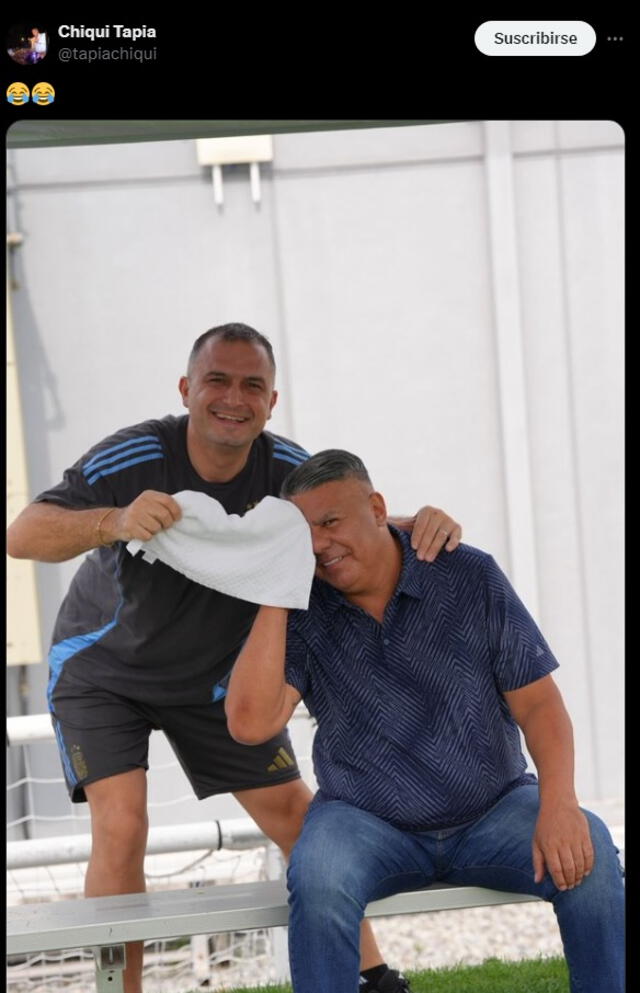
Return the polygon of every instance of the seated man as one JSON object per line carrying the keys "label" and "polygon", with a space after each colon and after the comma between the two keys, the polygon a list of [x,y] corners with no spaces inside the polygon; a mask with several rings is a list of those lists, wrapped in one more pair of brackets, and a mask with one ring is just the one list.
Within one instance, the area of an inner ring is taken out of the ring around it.
{"label": "seated man", "polygon": [[[317,720],[313,762],[319,786],[289,865],[291,972],[296,993],[356,993],[358,982],[358,931],[367,903],[396,892],[428,885],[436,880],[534,894],[554,904],[574,992],[619,993],[623,991],[623,883],[616,851],[604,822],[579,806],[574,792],[572,727],[551,673],[558,665],[536,625],[490,555],[466,545],[428,565],[418,561],[406,536],[388,524],[384,498],[374,490],[362,461],[346,452],[331,450],[313,456],[287,476],[281,494],[300,508],[311,527],[317,569],[308,612],[262,607],[233,670],[226,703],[230,733],[249,745],[269,739],[284,727],[301,697]],[[527,772],[517,725],[521,728],[539,776]]]}

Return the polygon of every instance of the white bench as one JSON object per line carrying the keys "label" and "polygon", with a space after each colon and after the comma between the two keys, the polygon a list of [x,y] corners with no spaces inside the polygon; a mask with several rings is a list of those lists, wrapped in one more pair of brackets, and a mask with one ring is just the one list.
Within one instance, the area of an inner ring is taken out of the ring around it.
{"label": "white bench", "polygon": [[[122,972],[125,962],[125,943],[131,941],[162,939],[282,926],[288,923],[287,893],[284,880],[220,886],[216,885],[188,889],[28,904],[7,909],[7,955],[14,956],[30,953],[92,947],[96,960],[96,985],[99,992],[123,993]],[[534,896],[516,894],[475,887],[435,884],[426,889],[402,893],[369,904],[365,916],[374,917],[538,900]]]}

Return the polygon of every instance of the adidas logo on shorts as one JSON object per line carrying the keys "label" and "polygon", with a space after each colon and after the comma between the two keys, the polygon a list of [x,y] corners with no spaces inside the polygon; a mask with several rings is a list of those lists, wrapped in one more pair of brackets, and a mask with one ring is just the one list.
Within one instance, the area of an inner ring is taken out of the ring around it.
{"label": "adidas logo on shorts", "polygon": [[273,763],[267,767],[267,772],[276,772],[288,768],[295,767],[295,761],[282,746],[274,757]]}

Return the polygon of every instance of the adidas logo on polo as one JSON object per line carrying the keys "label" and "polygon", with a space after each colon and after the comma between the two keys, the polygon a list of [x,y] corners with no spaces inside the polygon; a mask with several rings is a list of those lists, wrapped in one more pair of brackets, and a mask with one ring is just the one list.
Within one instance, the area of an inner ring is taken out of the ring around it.
{"label": "adidas logo on polo", "polygon": [[295,761],[282,746],[275,756],[272,764],[267,767],[267,772],[276,772],[288,768],[295,767]]}

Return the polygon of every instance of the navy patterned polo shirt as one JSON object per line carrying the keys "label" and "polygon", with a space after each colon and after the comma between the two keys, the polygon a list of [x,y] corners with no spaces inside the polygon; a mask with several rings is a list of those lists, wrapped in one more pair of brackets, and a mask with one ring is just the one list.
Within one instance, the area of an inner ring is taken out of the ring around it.
{"label": "navy patterned polo shirt", "polygon": [[433,564],[418,561],[406,534],[391,528],[403,546],[403,569],[382,625],[328,584],[315,579],[308,611],[291,611],[288,625],[286,680],[300,692],[318,724],[313,747],[314,768],[322,799],[340,799],[370,812],[405,830],[436,830],[454,826],[479,818],[502,796],[520,784],[536,782],[536,776],[527,772],[518,729],[502,693],[525,686],[551,673],[558,665],[539,629],[491,555],[463,544],[453,553],[440,554]]}

